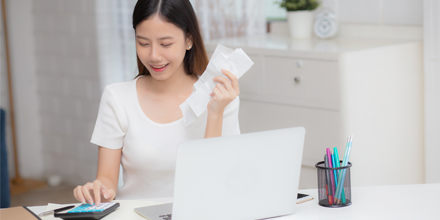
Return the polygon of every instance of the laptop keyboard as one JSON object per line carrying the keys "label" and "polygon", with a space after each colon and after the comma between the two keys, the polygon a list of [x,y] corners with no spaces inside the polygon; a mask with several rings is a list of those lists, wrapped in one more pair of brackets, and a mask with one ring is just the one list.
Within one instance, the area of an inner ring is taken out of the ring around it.
{"label": "laptop keyboard", "polygon": [[163,218],[163,220],[171,220],[172,218],[171,219],[172,215],[170,214],[166,214],[168,215],[160,215],[159,217]]}

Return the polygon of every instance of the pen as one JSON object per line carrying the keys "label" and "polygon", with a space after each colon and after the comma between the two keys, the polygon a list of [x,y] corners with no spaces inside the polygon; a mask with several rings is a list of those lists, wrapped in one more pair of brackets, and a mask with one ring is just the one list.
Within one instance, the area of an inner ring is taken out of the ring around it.
{"label": "pen", "polygon": [[[334,171],[332,172],[334,176],[335,182],[335,188],[336,188],[338,184],[338,179],[337,181],[338,175],[337,177],[337,172],[336,170],[332,170]],[[331,154],[331,156],[332,164],[334,168],[338,166],[336,166],[335,158],[334,154]]]}
{"label": "pen", "polygon": [[[329,205],[332,205],[333,203],[334,198],[330,187],[331,182],[330,181],[330,172],[329,170],[325,170],[326,178],[326,188],[328,195],[328,199]],[[329,167],[328,165],[328,161],[326,153],[324,156],[325,167]]]}
{"label": "pen", "polygon": [[[342,190],[341,190],[345,179],[346,169],[343,169],[339,176],[339,183],[340,183],[336,191],[335,195],[335,199],[334,203],[336,204],[340,203],[340,199]],[[349,143],[347,147],[346,148],[343,161],[343,165],[341,166],[347,166],[351,148],[353,136],[350,136]]]}
{"label": "pen", "polygon": [[[332,194],[335,195],[336,195],[335,192],[335,183],[334,176],[331,171],[330,174],[331,184]],[[332,168],[333,166],[332,167],[331,153],[329,148],[326,149],[327,153],[328,164],[329,166],[327,167]],[[330,189],[330,186],[329,187]]]}
{"label": "pen", "polygon": [[76,206],[72,205],[70,206],[68,206],[56,209],[43,212],[38,215],[40,217],[44,217],[52,214],[55,213],[66,210],[70,209]]}
{"label": "pen", "polygon": [[[338,168],[340,167],[340,163],[338,151],[336,147],[334,149],[334,154],[336,163],[336,167]],[[342,203],[344,204],[346,203],[345,194],[344,188],[342,188]],[[338,171],[337,174],[337,176],[341,175],[340,171]],[[347,140],[347,147],[349,142],[349,137]]]}

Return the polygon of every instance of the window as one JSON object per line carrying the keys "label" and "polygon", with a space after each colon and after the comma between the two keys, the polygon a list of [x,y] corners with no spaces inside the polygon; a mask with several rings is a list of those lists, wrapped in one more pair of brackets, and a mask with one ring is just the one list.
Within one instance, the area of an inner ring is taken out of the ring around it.
{"label": "window", "polygon": [[275,0],[264,0],[264,7],[267,21],[286,20],[286,15],[287,13],[285,9],[280,7],[278,3],[274,3],[277,1]]}

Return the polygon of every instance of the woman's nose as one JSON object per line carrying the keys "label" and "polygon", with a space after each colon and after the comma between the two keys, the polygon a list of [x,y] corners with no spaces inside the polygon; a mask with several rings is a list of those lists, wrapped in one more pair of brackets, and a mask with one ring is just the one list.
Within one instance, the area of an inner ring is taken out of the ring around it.
{"label": "woman's nose", "polygon": [[150,57],[151,61],[161,61],[160,48],[159,50],[156,46],[152,46],[151,49],[150,53]]}

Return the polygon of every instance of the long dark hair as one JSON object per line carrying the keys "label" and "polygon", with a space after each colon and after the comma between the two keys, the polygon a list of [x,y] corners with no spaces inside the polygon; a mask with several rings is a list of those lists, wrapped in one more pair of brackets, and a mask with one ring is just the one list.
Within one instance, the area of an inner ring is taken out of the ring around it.
{"label": "long dark hair", "polygon": [[[185,37],[189,34],[192,39],[193,44],[191,49],[187,50],[183,61],[186,74],[191,75],[193,74],[200,75],[204,72],[208,64],[208,58],[204,46],[196,16],[192,6],[189,0],[138,0],[133,11],[133,28],[136,30],[137,25],[151,16],[157,13],[163,20],[171,23],[183,30]],[[136,78],[142,75],[150,75],[148,69],[143,65],[138,56],[137,57],[137,64],[139,73]]]}

